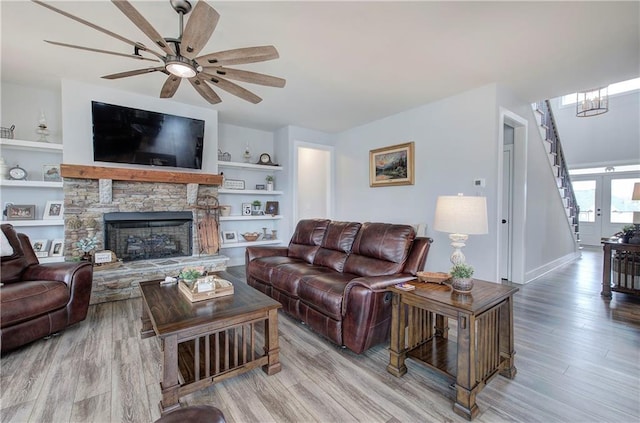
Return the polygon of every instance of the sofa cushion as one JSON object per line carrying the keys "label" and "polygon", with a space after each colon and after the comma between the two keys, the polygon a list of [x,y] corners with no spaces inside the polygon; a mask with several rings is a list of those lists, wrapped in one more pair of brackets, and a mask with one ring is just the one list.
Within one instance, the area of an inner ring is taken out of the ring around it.
{"label": "sofa cushion", "polygon": [[325,232],[330,220],[324,219],[307,219],[299,221],[293,234],[289,244],[289,248],[288,257],[299,258],[311,264],[324,238]]}
{"label": "sofa cushion", "polygon": [[333,272],[331,269],[325,267],[312,265],[307,263],[301,262],[281,265],[272,269],[271,278],[271,283],[274,288],[287,293],[290,296],[294,298],[298,298],[299,285],[300,279],[307,276]]}
{"label": "sofa cushion", "polygon": [[309,307],[318,311],[326,315],[335,320],[342,320],[342,305],[344,290],[348,283],[357,276],[353,274],[345,273],[331,272],[331,273],[308,276],[301,278],[299,285],[299,296],[301,301]]}
{"label": "sofa cushion", "polygon": [[314,260],[315,265],[328,267],[339,272],[343,272],[344,264],[350,252],[356,236],[361,226],[359,222],[331,222],[328,226],[320,248],[316,254]]}
{"label": "sofa cushion", "polygon": [[247,275],[264,282],[269,285],[270,285],[272,270],[276,267],[283,264],[304,263],[301,259],[297,259],[292,257],[274,256],[267,257],[263,257],[250,261],[247,266]]}
{"label": "sofa cushion", "polygon": [[352,251],[345,263],[344,272],[352,273],[361,276],[378,276],[395,274],[401,272],[408,255],[411,245],[415,237],[415,230],[409,225],[403,225],[367,222],[363,224],[354,242]]}
{"label": "sofa cushion", "polygon": [[70,292],[67,285],[63,282],[55,281],[47,281],[38,280],[34,281],[25,281],[3,286],[1,290],[0,300],[1,320],[1,327],[5,327],[16,324],[67,306],[70,300]]}

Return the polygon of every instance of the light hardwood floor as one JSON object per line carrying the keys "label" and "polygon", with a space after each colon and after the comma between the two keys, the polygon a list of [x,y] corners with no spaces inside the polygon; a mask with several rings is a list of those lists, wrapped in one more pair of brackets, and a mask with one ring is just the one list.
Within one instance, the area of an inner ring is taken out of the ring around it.
{"label": "light hardwood floor", "polygon": [[[520,288],[514,298],[516,363],[518,373],[513,381],[499,376],[493,379],[477,397],[480,413],[475,422],[638,422],[640,418],[640,298],[618,293],[609,302],[600,298],[601,250],[584,250],[581,259]],[[376,347],[358,356],[324,340],[304,326],[282,314],[279,322],[282,371],[270,377],[258,369],[183,398],[182,405],[211,404],[221,408],[229,422],[465,422],[452,411],[453,391],[445,379],[408,360],[409,373],[399,379],[385,371],[388,360],[387,344]],[[160,399],[160,352],[155,338],[140,340],[140,299],[92,305],[87,320],[48,340],[43,340],[1,357],[1,422],[151,422],[159,418],[158,403]],[[237,280],[244,280],[244,268],[236,267],[228,270]]]}

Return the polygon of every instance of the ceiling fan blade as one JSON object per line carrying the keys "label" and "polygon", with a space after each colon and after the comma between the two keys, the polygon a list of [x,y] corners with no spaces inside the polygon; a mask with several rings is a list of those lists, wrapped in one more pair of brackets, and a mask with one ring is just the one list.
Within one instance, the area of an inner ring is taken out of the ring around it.
{"label": "ceiling fan blade", "polygon": [[132,54],[127,54],[116,52],[99,49],[92,48],[69,44],[47,40],[43,40],[46,42],[55,45],[61,46],[83,50],[94,52],[109,54],[119,56],[126,57],[134,59],[142,60],[146,60],[156,62],[159,60],[144,57],[144,56]]}
{"label": "ceiling fan blade", "polygon": [[263,100],[258,96],[238,85],[222,78],[217,75],[208,74],[201,71],[200,75],[202,79],[230,93],[254,104],[257,104]]}
{"label": "ceiling fan blade", "polygon": [[179,86],[182,79],[180,77],[170,74],[163,85],[161,91],[160,98],[169,98],[173,97]]}
{"label": "ceiling fan blade", "polygon": [[167,73],[164,67],[157,67],[155,68],[149,68],[123,72],[102,76],[102,78],[107,79],[116,79],[133,76],[149,73],[156,72],[158,71]]}
{"label": "ceiling fan blade", "polygon": [[165,57],[159,53],[149,49],[142,44],[128,39],[108,30],[83,19],[66,12],[51,5],[38,0],[31,0],[35,3],[71,19],[88,26],[94,29],[104,33],[121,41],[128,44],[133,46],[139,49],[150,53],[156,56],[161,59]]}
{"label": "ceiling fan blade", "polygon": [[198,57],[195,60],[202,66],[216,66],[233,65],[251,63],[272,60],[278,58],[279,54],[274,46],[260,46],[256,47],[252,47],[235,49],[213,53]]}
{"label": "ceiling fan blade", "polygon": [[281,88],[285,86],[286,80],[281,78],[259,73],[222,67],[203,67],[203,71],[209,74],[218,75],[229,79],[272,87],[277,87]]}
{"label": "ceiling fan blade", "polygon": [[204,1],[199,1],[192,11],[183,33],[181,43],[181,55],[192,60],[208,42],[216,27],[220,16],[215,10]]}
{"label": "ceiling fan blade", "polygon": [[112,0],[115,6],[141,30],[150,39],[166,53],[170,55],[177,55],[168,44],[165,40],[153,27],[137,10],[133,5],[126,0]]}
{"label": "ceiling fan blade", "polygon": [[201,79],[200,74],[196,77],[188,79],[192,85],[204,99],[206,99],[209,103],[214,104],[220,103],[221,101],[220,97],[216,94],[214,90]]}

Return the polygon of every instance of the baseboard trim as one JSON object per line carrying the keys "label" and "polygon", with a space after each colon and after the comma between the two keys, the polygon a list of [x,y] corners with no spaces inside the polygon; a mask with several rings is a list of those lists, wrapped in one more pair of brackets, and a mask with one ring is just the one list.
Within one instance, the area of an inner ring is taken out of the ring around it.
{"label": "baseboard trim", "polygon": [[581,251],[575,251],[550,262],[544,265],[530,271],[525,272],[525,284],[533,281],[558,268],[566,264],[576,260],[581,257]]}

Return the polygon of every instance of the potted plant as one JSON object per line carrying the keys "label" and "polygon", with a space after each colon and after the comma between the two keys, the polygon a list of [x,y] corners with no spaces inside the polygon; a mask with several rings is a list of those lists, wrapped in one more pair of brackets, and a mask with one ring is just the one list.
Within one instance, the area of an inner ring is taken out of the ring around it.
{"label": "potted plant", "polygon": [[85,237],[76,242],[75,245],[83,254],[80,260],[88,261],[92,261],[91,252],[97,248],[97,237]]}
{"label": "potted plant", "polygon": [[465,294],[471,292],[473,285],[472,274],[473,276],[474,270],[471,265],[464,263],[458,263],[451,267],[450,273],[452,280],[452,288],[454,292]]}
{"label": "potted plant", "polygon": [[622,242],[625,243],[629,243],[630,239],[634,236],[635,228],[635,226],[631,224],[627,225],[625,225],[622,229]]}
{"label": "potted plant", "polygon": [[260,210],[261,205],[262,205],[261,201],[257,200],[255,200],[250,204],[252,204],[253,212],[254,214],[258,214],[258,213]]}
{"label": "potted plant", "polygon": [[190,267],[186,267],[179,273],[179,278],[185,281],[189,287],[192,287],[195,282],[202,274],[202,270],[195,268]]}
{"label": "potted plant", "polygon": [[274,177],[271,175],[267,175],[265,179],[267,183],[267,191],[273,191],[274,189]]}

